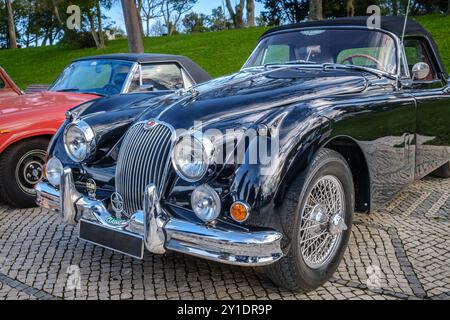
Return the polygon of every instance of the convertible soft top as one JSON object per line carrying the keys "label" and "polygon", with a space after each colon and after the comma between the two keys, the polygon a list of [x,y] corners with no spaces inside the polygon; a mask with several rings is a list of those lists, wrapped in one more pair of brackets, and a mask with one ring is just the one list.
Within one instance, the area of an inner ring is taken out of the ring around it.
{"label": "convertible soft top", "polygon": [[208,81],[213,78],[203,69],[194,62],[188,58],[184,56],[165,54],[142,54],[120,53],[115,54],[111,54],[83,57],[73,61],[80,61],[98,59],[125,60],[140,63],[153,63],[176,62],[183,66],[194,79],[196,83],[200,83]]}
{"label": "convertible soft top", "polygon": [[[287,31],[293,29],[316,27],[331,27],[336,26],[340,27],[349,26],[367,27],[368,16],[359,16],[355,17],[350,17],[316,21],[312,21],[286,25],[274,28],[265,32],[262,36],[262,38],[271,34],[282,31]],[[438,51],[437,46],[429,32],[426,30],[418,23],[411,18],[409,18],[406,26],[405,33],[405,37],[423,37],[427,39],[431,46],[439,67],[446,76],[447,74]],[[398,16],[381,16],[381,29],[393,33],[399,37],[402,36],[405,18]]]}

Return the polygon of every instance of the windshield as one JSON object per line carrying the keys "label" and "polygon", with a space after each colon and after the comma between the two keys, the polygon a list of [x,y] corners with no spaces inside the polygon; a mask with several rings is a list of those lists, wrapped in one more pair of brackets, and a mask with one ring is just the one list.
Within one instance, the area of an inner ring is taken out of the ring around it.
{"label": "windshield", "polygon": [[109,95],[121,93],[122,90],[129,73],[134,63],[124,61],[104,60],[87,60],[73,63],[67,68],[63,72],[51,87],[50,91],[76,92],[85,93],[96,93],[102,95]]}
{"label": "windshield", "polygon": [[309,29],[307,30],[296,30],[272,35],[262,40],[244,67],[264,66],[270,64],[297,63],[315,63],[319,64],[332,63],[354,65],[371,68],[387,72],[393,74],[397,74],[397,62],[396,47],[394,39],[388,35],[382,32],[374,30],[342,29]]}

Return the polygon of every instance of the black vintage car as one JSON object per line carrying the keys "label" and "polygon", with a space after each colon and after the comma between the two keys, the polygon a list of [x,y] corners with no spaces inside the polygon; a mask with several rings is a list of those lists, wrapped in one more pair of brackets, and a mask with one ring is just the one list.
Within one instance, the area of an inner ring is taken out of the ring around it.
{"label": "black vintage car", "polygon": [[313,289],[327,281],[337,268],[347,246],[354,212],[370,212],[385,202],[406,185],[433,172],[445,177],[450,177],[450,105],[449,80],[435,44],[428,33],[417,23],[409,20],[402,43],[403,18],[383,18],[380,30],[368,28],[364,17],[297,24],[276,28],[265,33],[240,72],[162,97],[127,105],[125,97],[100,100],[86,108],[82,106],[71,113],[51,144],[45,179],[36,187],[39,205],[59,212],[67,224],[79,224],[80,238],[140,259],[146,250],[158,254],[171,250],[225,263],[246,266],[262,266],[277,284],[295,290]]}

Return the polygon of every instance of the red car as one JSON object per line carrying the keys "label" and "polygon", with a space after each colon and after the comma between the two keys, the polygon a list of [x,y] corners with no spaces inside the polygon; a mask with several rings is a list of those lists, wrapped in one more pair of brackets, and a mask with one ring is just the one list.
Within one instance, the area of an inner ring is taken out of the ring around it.
{"label": "red car", "polygon": [[6,72],[1,66],[0,68],[0,99],[1,97],[12,96],[17,96],[21,94],[23,93],[20,89],[9,76]]}
{"label": "red car", "polygon": [[[113,54],[79,59],[74,61],[46,91],[30,94],[22,94],[19,89],[17,94],[12,94],[10,89],[8,94],[0,94],[0,200],[10,205],[18,207],[30,207],[35,205],[35,195],[34,186],[42,177],[48,143],[65,119],[66,111],[85,102],[105,96],[117,94],[157,91],[161,94],[172,92],[177,89],[188,88],[194,85],[212,79],[207,73],[192,61],[182,56],[151,54],[136,55],[132,54]],[[6,76],[5,87],[12,88],[12,81]]]}

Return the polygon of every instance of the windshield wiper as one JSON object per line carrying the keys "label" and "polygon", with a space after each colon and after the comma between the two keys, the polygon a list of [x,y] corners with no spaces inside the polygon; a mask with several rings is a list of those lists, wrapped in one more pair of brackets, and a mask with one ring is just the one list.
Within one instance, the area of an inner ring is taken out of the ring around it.
{"label": "windshield wiper", "polygon": [[79,89],[77,88],[68,88],[64,89],[56,90],[58,92],[68,92],[75,91],[79,91]]}
{"label": "windshield wiper", "polygon": [[376,70],[372,68],[354,65],[349,65],[334,63],[327,63],[323,64],[323,70],[344,69],[348,70],[361,71],[369,73],[377,76],[380,78],[384,76],[393,80],[397,79],[396,78],[395,76],[388,73],[384,71],[378,70]]}
{"label": "windshield wiper", "polygon": [[68,88],[66,89],[56,90],[56,92],[75,92],[81,94],[85,94],[101,96],[103,97],[107,95],[106,94],[102,94],[97,92],[91,91],[80,91],[80,89],[74,88]]}
{"label": "windshield wiper", "polygon": [[269,67],[277,67],[292,66],[296,66],[304,64],[310,65],[314,65],[318,63],[317,62],[305,60],[294,60],[296,61],[291,61],[276,63],[268,63],[264,65],[265,70],[266,69]]}

